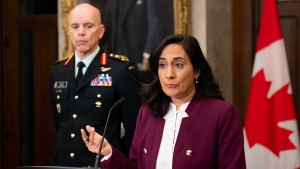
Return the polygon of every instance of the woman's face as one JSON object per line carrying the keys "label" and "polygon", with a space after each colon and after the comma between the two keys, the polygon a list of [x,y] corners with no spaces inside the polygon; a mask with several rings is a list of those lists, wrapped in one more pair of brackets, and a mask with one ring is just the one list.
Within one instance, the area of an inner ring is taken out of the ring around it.
{"label": "woman's face", "polygon": [[168,44],[163,50],[159,59],[158,64],[158,74],[161,85],[163,91],[167,96],[171,97],[172,101],[175,99],[186,100],[190,100],[193,95],[194,95],[195,91],[195,85],[194,78],[199,76],[199,73],[193,69],[193,67],[187,54],[181,45],[175,44]]}

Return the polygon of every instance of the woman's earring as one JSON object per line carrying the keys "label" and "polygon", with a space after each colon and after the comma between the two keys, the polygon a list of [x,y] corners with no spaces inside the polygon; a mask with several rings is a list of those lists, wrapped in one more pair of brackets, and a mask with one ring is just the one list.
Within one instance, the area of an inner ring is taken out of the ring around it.
{"label": "woman's earring", "polygon": [[199,77],[195,77],[195,81],[196,85],[198,82],[197,78]]}

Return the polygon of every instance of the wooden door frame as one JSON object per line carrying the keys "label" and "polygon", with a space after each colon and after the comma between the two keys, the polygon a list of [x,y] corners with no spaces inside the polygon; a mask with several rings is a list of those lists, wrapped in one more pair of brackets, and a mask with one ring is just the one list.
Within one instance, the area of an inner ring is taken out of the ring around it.
{"label": "wooden door frame", "polygon": [[[22,30],[33,30],[34,49],[33,58],[38,63],[34,63],[34,84],[38,87],[34,91],[34,96],[37,106],[34,106],[35,120],[35,127],[34,132],[37,133],[34,139],[35,145],[35,153],[36,155],[34,165],[51,165],[55,141],[54,125],[48,125],[48,123],[53,123],[52,116],[49,104],[48,83],[49,75],[51,66],[55,61],[57,57],[57,15],[45,15],[20,17],[18,14],[18,0],[1,0],[1,15],[0,13],[1,21],[1,36],[1,45],[0,49],[1,63],[0,75],[1,80],[0,89],[1,93],[0,100],[1,108],[0,123],[1,138],[0,143],[1,147],[0,156],[0,168],[17,168],[20,164],[20,126],[20,110],[19,106],[20,90],[20,85],[19,52],[19,37],[18,32]],[[56,41],[56,44],[51,43],[43,38],[50,38],[51,42]],[[44,121],[47,120],[47,125],[43,126],[46,122]],[[3,44],[4,42],[8,44]],[[43,79],[42,81],[38,79]]]}
{"label": "wooden door frame", "polygon": [[[299,43],[300,35],[300,26],[299,19],[300,15],[299,8],[296,7],[300,7],[300,2],[292,1],[280,1],[278,6],[279,17],[281,24],[282,32],[282,36],[287,37],[289,37],[284,39],[286,52],[287,57],[288,61],[290,80],[292,87],[293,97],[295,106],[296,114],[298,125],[298,131],[300,131],[300,103],[299,105],[300,99],[300,66],[299,68],[300,62],[300,47]],[[297,6],[293,3],[298,3]]]}
{"label": "wooden door frame", "polygon": [[[14,100],[19,97],[19,85],[18,81],[19,73],[19,66],[15,64],[19,62],[18,38],[16,27],[16,20],[18,13],[17,9],[18,5],[18,0],[8,0],[10,1],[2,0],[1,3],[1,8],[2,14],[1,18],[2,26],[2,38],[1,40],[5,39],[7,44],[2,45],[1,57],[2,79],[1,89],[2,91],[1,95],[2,97],[1,101],[2,107],[1,118],[3,123],[1,123],[2,126],[1,135],[2,133],[1,148],[2,163],[1,168],[11,168],[19,165],[19,152],[20,148],[18,142],[20,140],[19,133],[19,122],[18,115],[19,111],[18,100]],[[6,8],[9,6],[11,8]]]}
{"label": "wooden door frame", "polygon": [[256,34],[254,18],[255,14],[255,4],[253,0],[232,0],[232,29],[233,33],[232,42],[232,57],[233,65],[232,69],[233,79],[232,87],[233,87],[232,94],[233,102],[238,108],[240,112],[242,122],[244,123],[245,115],[249,93],[253,63],[255,47],[255,40],[254,35]]}
{"label": "wooden door frame", "polygon": [[[0,82],[1,80],[0,87],[0,112],[3,112],[3,98],[2,94],[3,92],[3,87],[2,83],[3,79],[3,44],[4,40],[3,35],[4,34],[0,33]],[[3,151],[4,147],[3,146],[3,139],[0,139],[0,167],[3,168],[3,161],[4,156]],[[0,116],[0,128],[1,138],[4,138],[3,131],[3,113],[1,113]],[[3,32],[2,26],[3,24],[3,12],[0,12],[0,32]],[[0,0],[0,11],[3,11],[3,0]]]}

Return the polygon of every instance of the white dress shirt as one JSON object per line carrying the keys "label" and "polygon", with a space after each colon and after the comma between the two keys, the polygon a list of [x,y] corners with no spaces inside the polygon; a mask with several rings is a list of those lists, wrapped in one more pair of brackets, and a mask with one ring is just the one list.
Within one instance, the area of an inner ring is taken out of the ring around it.
{"label": "white dress shirt", "polygon": [[188,102],[180,106],[179,110],[176,110],[176,105],[170,102],[170,106],[169,110],[165,116],[164,115],[165,122],[162,139],[161,142],[157,159],[156,164],[156,169],[172,169],[172,165],[174,148],[175,147],[177,138],[181,123],[182,119],[183,118],[188,117],[188,115],[185,111],[187,107],[190,102]]}
{"label": "white dress shirt", "polygon": [[76,52],[75,53],[75,72],[74,70],[75,74],[75,78],[76,77],[78,73],[78,69],[79,69],[77,65],[80,61],[82,61],[85,65],[82,69],[82,71],[83,75],[84,75],[87,69],[92,61],[96,56],[97,52],[98,53],[100,49],[99,45],[96,50],[83,60],[81,60],[80,59]]}

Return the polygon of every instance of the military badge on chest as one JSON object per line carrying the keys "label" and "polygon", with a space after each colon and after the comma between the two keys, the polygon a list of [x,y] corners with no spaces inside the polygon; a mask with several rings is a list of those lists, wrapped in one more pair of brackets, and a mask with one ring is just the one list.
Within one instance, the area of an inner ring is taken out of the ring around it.
{"label": "military badge on chest", "polygon": [[61,106],[60,102],[61,96],[60,96],[64,88],[65,89],[66,89],[68,85],[68,82],[66,81],[56,81],[58,82],[54,82],[54,87],[56,95],[57,105],[56,103],[56,108],[58,113],[61,113]]}
{"label": "military badge on chest", "polygon": [[102,53],[100,56],[100,69],[102,73],[101,73],[90,82],[90,86],[112,86],[112,76],[109,75],[108,71],[112,70],[111,69],[110,67],[107,67],[108,61],[108,55],[106,53]]}

